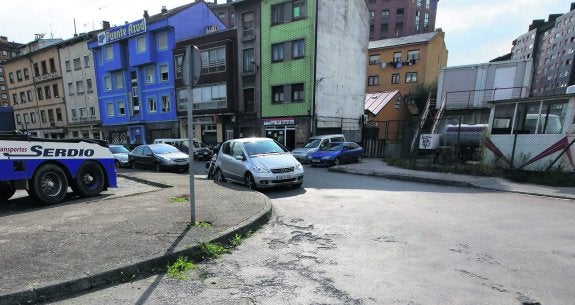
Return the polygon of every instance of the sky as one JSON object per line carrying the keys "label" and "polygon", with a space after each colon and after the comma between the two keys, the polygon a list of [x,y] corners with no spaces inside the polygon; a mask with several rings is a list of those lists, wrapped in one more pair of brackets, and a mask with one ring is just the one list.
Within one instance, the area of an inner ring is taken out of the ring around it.
{"label": "sky", "polygon": [[[445,43],[449,52],[448,66],[456,66],[483,63],[510,52],[513,40],[528,31],[528,27],[534,19],[547,19],[549,14],[565,13],[569,10],[571,1],[564,0],[439,0],[436,21],[436,28],[441,28],[445,33]],[[108,21],[113,25],[122,25],[126,21],[131,22],[142,18],[144,9],[151,15],[158,14],[164,5],[168,10],[195,0],[166,0],[162,1],[146,0],[20,0],[18,1],[4,1],[2,10],[0,10],[0,35],[7,36],[10,41],[26,43],[34,40],[35,34],[45,34],[45,38],[60,38],[67,39],[73,37],[75,20],[77,34],[100,28],[102,19]],[[336,3],[345,0],[331,0]]]}

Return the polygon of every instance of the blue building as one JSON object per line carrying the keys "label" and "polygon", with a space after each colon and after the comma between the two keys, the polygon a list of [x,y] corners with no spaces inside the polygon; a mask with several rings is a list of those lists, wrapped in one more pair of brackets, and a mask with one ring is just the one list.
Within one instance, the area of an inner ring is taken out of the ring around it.
{"label": "blue building", "polygon": [[97,40],[91,41],[88,46],[93,50],[96,73],[98,96],[104,138],[112,143],[133,144],[149,143],[158,138],[180,138],[175,91],[174,87],[176,70],[174,62],[173,50],[177,41],[198,37],[227,27],[212,12],[203,1],[197,1],[168,11],[164,6],[160,14],[150,16],[144,10],[144,18],[124,25],[106,29],[98,34]]}

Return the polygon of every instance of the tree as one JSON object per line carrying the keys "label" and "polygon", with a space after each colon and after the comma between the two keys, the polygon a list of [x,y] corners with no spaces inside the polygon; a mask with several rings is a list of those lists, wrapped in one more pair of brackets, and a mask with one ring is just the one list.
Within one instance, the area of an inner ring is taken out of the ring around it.
{"label": "tree", "polygon": [[417,85],[411,88],[411,89],[408,93],[405,98],[406,103],[411,103],[415,104],[419,112],[422,113],[425,108],[426,103],[430,93],[434,99],[437,92],[437,82],[435,81],[429,84],[421,83],[417,83]]}

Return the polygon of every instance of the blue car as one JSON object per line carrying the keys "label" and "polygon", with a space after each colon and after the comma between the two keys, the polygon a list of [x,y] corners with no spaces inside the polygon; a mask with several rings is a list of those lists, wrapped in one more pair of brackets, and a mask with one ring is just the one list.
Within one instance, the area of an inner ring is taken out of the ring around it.
{"label": "blue car", "polygon": [[308,160],[311,166],[322,165],[339,165],[345,163],[356,162],[360,162],[362,158],[363,152],[363,148],[357,144],[353,142],[332,142],[325,146],[320,148],[318,151],[308,156]]}

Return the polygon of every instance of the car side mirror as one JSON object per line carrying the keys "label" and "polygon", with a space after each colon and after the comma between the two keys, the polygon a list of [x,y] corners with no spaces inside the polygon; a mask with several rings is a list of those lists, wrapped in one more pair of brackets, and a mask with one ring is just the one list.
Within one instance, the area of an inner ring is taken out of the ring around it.
{"label": "car side mirror", "polygon": [[239,161],[244,161],[246,160],[245,156],[241,155],[235,155],[234,158]]}

